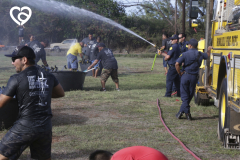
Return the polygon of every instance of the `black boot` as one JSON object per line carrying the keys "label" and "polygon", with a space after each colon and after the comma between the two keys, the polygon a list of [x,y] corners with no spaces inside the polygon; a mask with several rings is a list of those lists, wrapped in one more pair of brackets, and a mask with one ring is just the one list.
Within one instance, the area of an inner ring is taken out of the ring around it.
{"label": "black boot", "polygon": [[179,111],[176,115],[177,119],[181,119],[181,118],[183,114],[183,113]]}
{"label": "black boot", "polygon": [[187,114],[185,114],[188,121],[189,119],[191,122],[192,118],[190,113]]}

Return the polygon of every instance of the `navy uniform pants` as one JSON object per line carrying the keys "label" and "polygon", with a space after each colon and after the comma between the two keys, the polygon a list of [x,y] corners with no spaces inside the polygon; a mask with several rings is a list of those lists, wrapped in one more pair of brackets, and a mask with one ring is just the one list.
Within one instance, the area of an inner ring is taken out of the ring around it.
{"label": "navy uniform pants", "polygon": [[190,113],[190,108],[189,104],[194,94],[195,89],[197,81],[198,81],[197,76],[198,75],[184,74],[183,74],[181,78],[181,86],[180,84],[181,96],[182,104],[180,110],[180,112],[185,113]]}
{"label": "navy uniform pants", "polygon": [[169,69],[167,74],[166,87],[166,91],[165,96],[167,97],[171,97],[172,92],[172,88],[173,84],[173,82],[176,88],[177,94],[177,96],[180,96],[180,79],[178,74],[174,65],[169,65]]}

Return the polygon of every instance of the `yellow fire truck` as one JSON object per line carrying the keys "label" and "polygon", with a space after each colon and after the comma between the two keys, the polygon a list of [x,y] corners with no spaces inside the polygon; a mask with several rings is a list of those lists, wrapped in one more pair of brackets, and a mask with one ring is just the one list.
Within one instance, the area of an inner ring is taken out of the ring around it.
{"label": "yellow fire truck", "polygon": [[[199,50],[206,49],[209,44],[213,46],[209,59],[203,62],[200,68],[199,75],[199,80],[196,89],[195,96],[194,96],[196,104],[201,104],[207,105],[210,99],[214,99],[214,105],[219,108],[219,118],[217,130],[218,134],[218,138],[222,141],[225,148],[240,148],[240,41],[240,0],[207,0],[207,12],[205,38],[206,39],[199,42]],[[198,15],[198,0],[191,0],[190,10],[190,14],[189,18],[196,19]]]}

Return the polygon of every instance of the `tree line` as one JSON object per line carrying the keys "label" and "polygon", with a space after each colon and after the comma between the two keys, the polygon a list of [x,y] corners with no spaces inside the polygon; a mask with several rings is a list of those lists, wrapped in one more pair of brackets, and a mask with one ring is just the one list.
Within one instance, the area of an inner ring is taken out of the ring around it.
{"label": "tree line", "polygon": [[[30,7],[32,10],[32,15],[29,21],[25,25],[24,39],[27,40],[29,35],[31,34],[35,35],[38,40],[48,39],[52,43],[61,41],[68,38],[76,38],[80,41],[87,36],[90,31],[96,36],[101,36],[104,43],[111,48],[127,48],[128,50],[133,49],[150,47],[150,45],[144,41],[120,29],[100,20],[82,16],[79,17],[75,16],[70,17],[66,15],[60,16],[54,13],[49,13],[43,12],[34,7]],[[142,8],[137,12],[128,14],[124,11],[127,6],[112,0],[57,0],[57,1],[80,8],[88,10],[108,18],[120,24],[136,33],[147,40],[157,45],[161,45],[162,33],[165,32],[171,35],[174,33],[174,22],[175,18],[174,14],[175,6],[172,5],[169,0],[154,1],[154,4],[147,1],[141,4]],[[17,25],[11,18],[9,12],[13,6],[17,6],[21,7],[27,5],[19,1],[13,0],[0,0],[0,20],[2,24],[0,26],[0,41],[4,42],[7,45],[17,45],[18,41],[18,30]],[[189,38],[192,37],[199,39],[204,36],[204,17],[199,19],[199,32],[195,33],[193,29],[188,26],[188,18],[183,22],[181,17],[182,15],[181,0],[178,0],[177,23],[178,33],[181,33],[181,24],[186,23],[186,32]],[[186,7],[188,7],[189,2],[187,0]],[[186,10],[186,15],[188,15],[188,10]],[[16,18],[18,13],[15,13]],[[204,3],[202,3],[203,7]]]}

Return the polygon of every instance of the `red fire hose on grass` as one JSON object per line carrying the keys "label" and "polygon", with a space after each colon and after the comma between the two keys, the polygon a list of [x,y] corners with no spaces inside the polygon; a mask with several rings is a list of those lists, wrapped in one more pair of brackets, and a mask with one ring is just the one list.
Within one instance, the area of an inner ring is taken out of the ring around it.
{"label": "red fire hose on grass", "polygon": [[157,103],[159,111],[160,119],[162,122],[164,126],[174,139],[175,139],[181,144],[184,149],[188,152],[195,158],[198,160],[202,160],[198,157],[190,150],[175,136],[166,125],[163,119],[162,118],[161,112],[159,99],[157,99]]}

